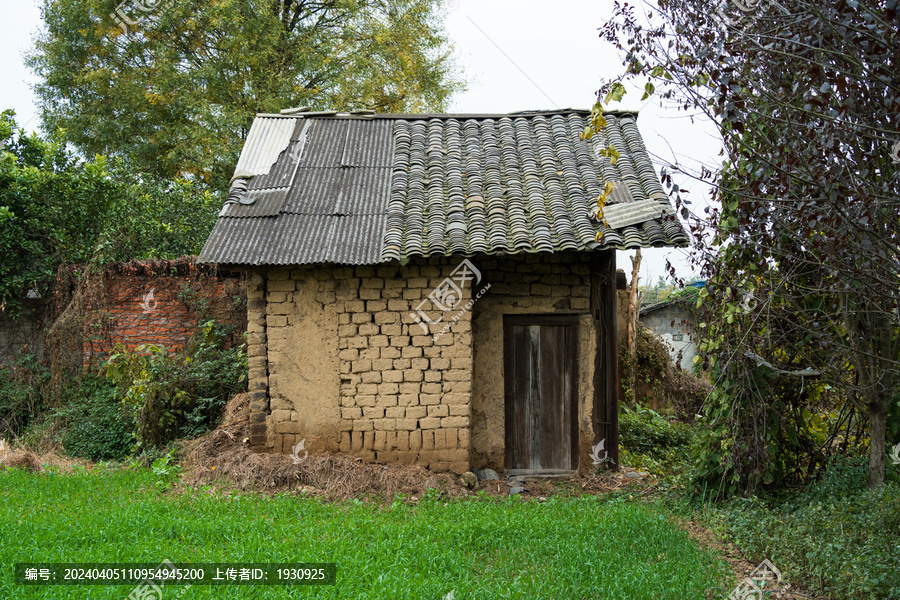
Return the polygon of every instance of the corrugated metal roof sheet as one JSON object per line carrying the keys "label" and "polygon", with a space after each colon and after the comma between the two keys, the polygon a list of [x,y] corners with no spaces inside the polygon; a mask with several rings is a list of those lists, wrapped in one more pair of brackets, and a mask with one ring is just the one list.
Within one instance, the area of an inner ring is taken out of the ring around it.
{"label": "corrugated metal roof sheet", "polygon": [[[583,110],[561,112],[472,117],[451,115],[354,117],[344,115],[315,117],[302,113],[288,117],[258,116],[237,166],[261,169],[266,156],[273,158],[264,175],[253,178],[240,202],[226,205],[200,257],[201,262],[253,265],[282,265],[316,263],[369,264],[421,255],[530,252],[687,245],[688,238],[667,199],[638,132],[633,114],[606,115],[608,126],[588,143],[577,139],[590,117]],[[591,218],[591,211],[607,180],[617,184],[604,211],[609,227]],[[621,153],[616,165],[598,153],[611,142]]]}
{"label": "corrugated metal roof sheet", "polygon": [[266,127],[251,128],[251,136],[259,136],[267,141],[249,138],[244,148],[251,147],[256,154],[272,153],[275,144],[282,139],[271,130],[291,131],[291,140],[275,156],[267,175],[252,178],[241,203],[226,204],[200,256],[200,262],[254,265],[282,265],[315,263],[370,264],[380,262],[393,152],[393,140],[390,122],[354,119],[266,117]]}
{"label": "corrugated metal roof sheet", "polygon": [[286,147],[291,139],[296,121],[292,119],[257,117],[252,124],[240,156],[235,170],[235,174],[246,173],[255,176],[266,174],[275,163],[278,156]]}
{"label": "corrugated metal roof sheet", "polygon": [[605,206],[602,212],[609,226],[614,229],[618,229],[648,221],[674,215],[674,210],[667,204],[663,207],[658,200],[641,200],[643,201],[615,204]]}

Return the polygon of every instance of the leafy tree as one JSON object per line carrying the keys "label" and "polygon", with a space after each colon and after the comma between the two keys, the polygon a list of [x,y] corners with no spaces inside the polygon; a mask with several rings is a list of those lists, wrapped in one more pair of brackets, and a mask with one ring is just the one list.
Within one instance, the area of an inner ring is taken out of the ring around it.
{"label": "leafy tree", "polygon": [[662,276],[658,276],[657,283],[653,286],[647,284],[640,287],[641,299],[642,306],[648,306],[668,300],[670,295],[677,289],[674,285],[668,284]]}
{"label": "leafy tree", "polygon": [[438,15],[441,0],[243,0],[142,2],[110,0],[44,0],[43,16],[46,26],[27,62],[43,80],[36,86],[45,127],[69,131],[69,139],[85,153],[126,157],[137,170],[164,177],[187,176],[221,189],[225,188],[255,112],[274,113],[289,107],[308,106],[318,110],[370,109],[385,112],[416,112],[444,109],[452,93],[460,87]]}
{"label": "leafy tree", "polygon": [[214,222],[219,202],[212,194],[197,189],[196,185],[185,181],[161,181],[148,176],[136,177],[120,164],[98,157],[90,161],[80,160],[68,149],[60,133],[47,140],[33,134],[28,136],[17,127],[12,110],[0,114],[0,227],[0,310],[17,311],[22,299],[31,290],[46,298],[52,288],[57,268],[61,263],[80,263],[152,258],[174,258],[199,252]]}
{"label": "leafy tree", "polygon": [[[900,28],[896,0],[799,0],[789,3],[753,3],[754,13],[741,12],[743,4],[724,2],[717,7],[698,0],[660,0],[648,24],[630,5],[617,3],[615,18],[604,27],[602,35],[623,50],[628,78],[646,79],[645,96],[654,95],[705,116],[717,125],[724,141],[725,159],[722,166],[697,175],[713,183],[721,208],[711,210],[706,226],[714,228],[716,253],[702,257],[707,286],[701,293],[718,317],[708,323],[707,358],[719,375],[719,400],[707,408],[710,418],[726,432],[709,451],[725,455],[717,470],[750,487],[756,482],[771,482],[778,442],[785,434],[777,411],[800,408],[802,428],[815,428],[795,391],[788,404],[766,403],[773,398],[772,373],[761,373],[746,354],[749,349],[781,373],[811,365],[868,415],[869,435],[869,485],[878,486],[884,479],[885,431],[900,385],[900,170],[897,163],[900,152]],[[621,80],[603,86],[608,101],[625,93]],[[686,217],[680,192],[663,173]]]}

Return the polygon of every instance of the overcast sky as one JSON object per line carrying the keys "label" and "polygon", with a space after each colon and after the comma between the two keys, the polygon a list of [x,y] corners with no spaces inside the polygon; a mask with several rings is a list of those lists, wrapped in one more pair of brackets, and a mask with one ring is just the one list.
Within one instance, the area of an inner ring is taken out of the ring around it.
{"label": "overcast sky", "polygon": [[[616,77],[622,70],[621,61],[612,47],[599,39],[597,29],[612,15],[612,0],[557,0],[552,3],[523,0],[450,0],[446,26],[469,83],[469,90],[457,96],[451,106],[451,112],[477,113],[562,108],[589,108],[602,79]],[[628,93],[619,108],[640,111],[638,125],[650,153],[659,167],[666,162],[678,161],[689,166],[717,164],[720,145],[709,125],[694,123],[671,109],[662,109],[652,100],[639,102],[640,93]],[[0,109],[15,108],[19,124],[31,131],[40,125],[30,87],[36,79],[23,63],[23,54],[31,45],[33,36],[42,25],[38,0],[6,2],[4,36],[0,37],[1,75],[4,83],[0,88]],[[691,276],[685,260],[688,250],[646,249],[640,278],[654,282],[664,274],[666,256],[672,261],[681,276]],[[679,183],[689,190],[694,212],[701,212],[709,191],[686,177]],[[618,266],[630,273],[629,253],[618,252]]]}

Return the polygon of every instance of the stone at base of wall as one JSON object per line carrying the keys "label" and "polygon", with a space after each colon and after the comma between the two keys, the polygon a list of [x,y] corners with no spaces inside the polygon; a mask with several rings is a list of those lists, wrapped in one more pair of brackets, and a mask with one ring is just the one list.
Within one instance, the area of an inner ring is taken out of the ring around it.
{"label": "stone at base of wall", "polygon": [[[452,472],[458,474],[462,474],[470,469],[470,460],[468,448],[449,448],[425,450],[421,449],[415,450],[393,448],[389,449],[375,450],[363,446],[346,450],[342,447],[340,453],[357,457],[367,462],[386,464],[416,465],[438,472]],[[276,434],[274,448],[270,449],[264,446],[259,449],[251,445],[255,452],[266,452],[270,451],[278,453],[291,454],[293,448],[299,441],[297,434]]]}

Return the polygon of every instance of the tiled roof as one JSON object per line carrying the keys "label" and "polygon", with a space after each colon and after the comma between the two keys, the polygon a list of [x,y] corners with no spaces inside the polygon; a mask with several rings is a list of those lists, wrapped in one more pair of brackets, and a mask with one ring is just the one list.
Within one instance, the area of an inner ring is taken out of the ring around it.
{"label": "tiled roof", "polygon": [[[372,264],[417,256],[488,254],[687,245],[688,239],[662,189],[636,127],[634,114],[608,114],[606,128],[589,142],[577,139],[589,119],[587,111],[498,115],[345,115],[309,113],[257,116],[237,166],[229,198],[201,254],[199,261],[238,265],[283,265],[317,263]],[[590,218],[591,211],[607,180],[616,186],[603,213],[608,226]],[[598,152],[612,142],[621,154],[615,166]]]}

